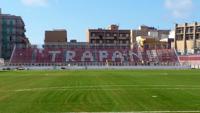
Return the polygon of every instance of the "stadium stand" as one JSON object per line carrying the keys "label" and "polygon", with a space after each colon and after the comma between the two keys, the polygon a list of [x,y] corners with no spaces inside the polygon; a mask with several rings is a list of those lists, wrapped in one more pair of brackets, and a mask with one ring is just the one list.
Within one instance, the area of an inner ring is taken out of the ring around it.
{"label": "stadium stand", "polygon": [[82,48],[84,49],[76,48],[69,48],[71,49],[63,48],[33,48],[29,48],[21,49],[17,48],[13,51],[13,55],[10,61],[9,65],[13,66],[22,65],[30,66],[39,65],[49,66],[56,65],[66,66],[69,65],[78,65],[82,66],[89,65],[95,65],[99,66],[104,65],[109,65],[113,66],[118,65],[120,66],[125,65],[174,65],[179,64],[178,55],[177,57],[176,53],[174,49],[146,49],[148,50],[140,49],[133,49],[135,50],[127,49],[113,49],[115,48],[107,49],[103,48],[103,49],[98,48],[96,49]]}
{"label": "stadium stand", "polygon": [[183,64],[196,65],[200,65],[200,55],[196,54],[197,55],[185,55],[179,56],[180,63]]}

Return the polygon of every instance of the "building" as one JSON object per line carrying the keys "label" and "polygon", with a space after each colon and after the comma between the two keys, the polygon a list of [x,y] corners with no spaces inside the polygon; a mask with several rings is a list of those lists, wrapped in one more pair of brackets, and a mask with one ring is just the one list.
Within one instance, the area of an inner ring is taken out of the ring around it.
{"label": "building", "polygon": [[7,14],[2,14],[0,10],[0,58],[4,58],[6,60],[10,59],[12,52],[15,47],[20,48],[24,48],[30,45],[28,38],[25,35],[26,29],[25,31],[25,26],[24,22],[20,16],[18,16]]}
{"label": "building", "polygon": [[71,41],[67,43],[67,49],[89,49],[90,47],[88,42],[78,42],[77,40],[73,39],[74,40],[69,40]]}
{"label": "building", "polygon": [[[138,36],[140,36],[146,39],[148,40],[152,40],[150,39],[149,38],[156,38],[154,39],[159,40],[167,39],[169,38],[170,30],[161,30],[154,27],[150,27],[145,25],[141,25],[143,26],[140,26],[138,30],[131,30],[131,47],[134,48],[138,46],[137,44],[138,44],[136,39],[137,39]],[[144,37],[149,37],[147,38]]]}
{"label": "building", "polygon": [[99,47],[103,48],[101,47],[112,48],[130,48],[131,40],[131,30],[128,29],[126,30],[119,29],[119,26],[117,25],[111,25],[107,28],[109,29],[104,29],[100,28],[96,29],[89,29],[87,32],[87,41],[90,45],[91,46]]}
{"label": "building", "polygon": [[181,54],[190,54],[199,53],[200,51],[200,23],[196,22],[195,23],[191,23],[177,24],[175,26],[175,41],[174,45],[176,50]]}
{"label": "building", "polygon": [[149,36],[140,36],[136,37],[136,39],[137,43],[140,48],[149,49],[166,49],[170,48],[168,42],[168,40],[162,39],[160,41],[160,39]]}
{"label": "building", "polygon": [[67,31],[63,29],[57,29],[55,30],[49,31],[45,31],[45,37],[44,44],[45,42],[45,47],[52,47],[50,48],[54,47],[52,48],[56,47],[60,47],[63,46],[61,47],[66,47],[67,43]]}
{"label": "building", "polygon": [[[143,25],[138,28],[140,29],[134,30],[127,29],[125,30],[120,30],[118,25],[111,25],[107,28],[109,29],[100,29],[102,28],[96,29],[89,29],[87,33],[87,41],[91,44],[89,45],[94,45],[94,47],[100,47],[98,46],[109,47],[111,46],[116,47],[125,48],[129,48],[133,49],[138,47],[139,46],[137,40],[135,39],[139,36],[144,38],[144,37],[152,37],[150,38],[145,38],[145,39],[152,42],[153,43],[152,41],[155,41],[155,43],[159,43],[156,41],[160,41],[161,45],[163,44],[163,39],[167,40],[168,44],[166,47],[169,48],[171,47],[171,42],[169,43],[168,41],[170,30],[164,30],[156,29],[156,28]],[[155,40],[151,40],[151,38],[157,39]],[[171,41],[170,39],[169,41]]]}

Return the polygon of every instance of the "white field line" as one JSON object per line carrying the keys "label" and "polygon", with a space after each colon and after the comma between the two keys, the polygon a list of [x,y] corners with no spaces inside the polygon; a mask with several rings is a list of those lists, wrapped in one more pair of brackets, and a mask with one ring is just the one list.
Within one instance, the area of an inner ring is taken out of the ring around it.
{"label": "white field line", "polygon": [[[74,91],[77,90],[82,91],[80,90],[85,91],[99,91],[97,90],[106,91],[119,91],[124,89],[111,89],[113,88],[107,89],[109,88],[105,89],[66,89],[68,88],[64,89],[65,88],[58,89],[60,88],[57,89],[53,88],[55,89],[47,88],[34,88],[32,89],[25,89],[13,90],[9,90],[7,91],[22,92],[37,91],[53,90],[61,91],[74,90]],[[200,88],[139,88],[141,89],[136,89],[139,90],[200,90]],[[130,90],[132,90],[131,88]]]}
{"label": "white field line", "polygon": [[134,111],[132,112],[46,112],[49,113],[200,113],[200,111]]}
{"label": "white field line", "polygon": [[[134,90],[134,88],[137,88],[137,90],[152,90],[150,89],[155,90],[200,90],[200,85],[98,85],[96,86],[74,86],[58,87],[51,87],[35,88],[18,89],[14,90],[0,90],[0,92],[10,92],[8,91],[15,92],[22,92],[35,91],[52,90],[59,90],[63,91],[68,90],[112,90],[110,91],[119,90],[123,90],[123,87],[125,87],[129,89],[125,89],[128,90]],[[129,88],[130,87],[130,89]]]}

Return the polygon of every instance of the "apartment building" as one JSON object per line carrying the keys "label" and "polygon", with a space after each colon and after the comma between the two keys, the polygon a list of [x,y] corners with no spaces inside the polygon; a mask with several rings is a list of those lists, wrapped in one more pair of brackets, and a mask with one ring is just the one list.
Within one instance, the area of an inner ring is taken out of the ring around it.
{"label": "apartment building", "polygon": [[111,25],[107,28],[109,29],[104,29],[100,28],[96,29],[89,29],[87,32],[87,41],[90,45],[91,46],[99,47],[103,48],[101,47],[112,48],[130,48],[131,40],[131,30],[127,29],[119,29],[119,26],[117,25]]}
{"label": "apartment building", "polygon": [[19,16],[12,15],[8,14],[2,14],[0,10],[0,58],[5,58],[3,59],[8,60],[11,56],[12,52],[14,48],[15,47],[20,48],[24,48],[30,45],[28,38],[25,35],[26,30],[25,29],[25,25],[23,19]]}
{"label": "apartment building", "polygon": [[175,43],[174,41],[175,46],[174,46],[177,51],[181,54],[189,54],[200,53],[200,23],[196,22],[192,23],[176,24],[175,27]]}

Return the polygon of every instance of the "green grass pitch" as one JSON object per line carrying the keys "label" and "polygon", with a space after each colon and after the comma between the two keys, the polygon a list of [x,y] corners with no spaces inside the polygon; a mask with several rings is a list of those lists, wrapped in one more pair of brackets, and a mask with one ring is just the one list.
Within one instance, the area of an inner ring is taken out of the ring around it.
{"label": "green grass pitch", "polygon": [[0,113],[47,113],[80,112],[126,112],[149,111],[200,111],[200,70],[89,70],[85,71],[14,71],[0,72]]}

